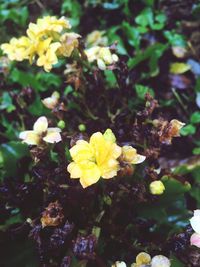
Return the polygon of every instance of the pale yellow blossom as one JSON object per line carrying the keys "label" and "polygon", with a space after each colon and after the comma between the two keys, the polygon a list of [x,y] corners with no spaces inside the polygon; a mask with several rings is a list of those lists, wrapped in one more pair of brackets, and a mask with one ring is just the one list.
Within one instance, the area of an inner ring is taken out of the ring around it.
{"label": "pale yellow blossom", "polygon": [[25,59],[29,59],[28,58],[29,51],[28,50],[30,45],[30,41],[27,37],[23,36],[18,39],[16,38],[12,38],[9,43],[5,43],[1,45],[1,49],[3,50],[4,54],[7,54],[9,59],[11,60],[22,61]]}
{"label": "pale yellow blossom", "polygon": [[61,45],[61,47],[59,49],[59,53],[65,57],[70,57],[75,48],[76,48],[80,45],[79,44],[78,38],[82,37],[78,34],[74,33],[66,33],[62,35],[60,39]]}
{"label": "pale yellow blossom", "polygon": [[24,131],[20,133],[19,138],[23,140],[23,142],[24,142],[30,145],[41,145],[39,144],[43,141],[50,143],[56,143],[61,141],[61,134],[60,136],[61,129],[56,127],[54,128],[48,128],[48,122],[46,117],[42,116],[35,122],[33,126],[33,130]]}

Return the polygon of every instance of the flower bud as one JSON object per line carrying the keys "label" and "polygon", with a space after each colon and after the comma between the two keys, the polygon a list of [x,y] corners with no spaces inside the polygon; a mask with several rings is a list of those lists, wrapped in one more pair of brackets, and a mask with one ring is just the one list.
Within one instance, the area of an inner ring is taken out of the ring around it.
{"label": "flower bud", "polygon": [[149,264],[151,261],[151,256],[148,254],[144,252],[142,252],[138,254],[136,258],[136,262],[138,265],[145,264]]}
{"label": "flower bud", "polygon": [[150,189],[151,194],[155,195],[159,195],[163,194],[163,193],[165,189],[165,187],[162,181],[153,181],[150,185],[149,187]]}
{"label": "flower bud", "polygon": [[81,132],[87,131],[86,130],[86,126],[84,124],[80,124],[78,127]]}
{"label": "flower bud", "polygon": [[66,121],[60,120],[57,124],[57,125],[60,129],[64,129],[66,125],[65,122]]}
{"label": "flower bud", "polygon": [[103,135],[105,140],[106,139],[108,141],[110,141],[114,143],[115,141],[116,143],[116,138],[111,129],[107,129],[104,133]]}

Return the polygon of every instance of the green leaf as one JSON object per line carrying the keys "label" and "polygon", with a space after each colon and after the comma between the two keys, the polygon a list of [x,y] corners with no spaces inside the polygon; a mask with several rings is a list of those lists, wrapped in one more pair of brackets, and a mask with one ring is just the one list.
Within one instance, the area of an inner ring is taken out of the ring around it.
{"label": "green leaf", "polygon": [[136,93],[139,98],[143,100],[145,99],[145,95],[148,91],[153,97],[154,95],[154,91],[150,88],[146,86],[138,84],[136,84],[135,87]]}
{"label": "green leaf", "polygon": [[15,67],[11,73],[10,72],[9,78],[11,81],[12,82],[18,83],[24,87],[29,86],[30,86],[35,89],[39,90],[43,88],[42,87],[40,83],[38,81],[35,75],[29,72],[30,73],[22,71],[21,71],[16,68]]}
{"label": "green leaf", "polygon": [[123,22],[122,24],[122,28],[124,32],[127,37],[129,44],[137,49],[139,49],[140,41],[140,33],[138,29],[139,28],[134,27],[127,22]]}
{"label": "green leaf", "polygon": [[144,51],[140,51],[136,56],[136,57],[129,60],[128,62],[128,66],[131,68],[132,68],[136,66],[142,62],[146,60],[148,60],[149,69],[149,73],[145,73],[144,76],[144,77],[148,78],[149,77],[155,77],[159,72],[159,60],[160,58],[163,54],[166,49],[167,49],[168,45],[166,45],[159,43],[157,43],[149,47]]}
{"label": "green leaf", "polygon": [[141,26],[145,27],[148,26],[153,25],[153,21],[154,22],[152,9],[148,7],[149,8],[145,8],[135,19],[135,22]]}
{"label": "green leaf", "polygon": [[193,113],[190,118],[190,122],[193,124],[197,124],[200,123],[200,112],[198,111],[197,111]]}
{"label": "green leaf", "polygon": [[1,151],[5,170],[7,175],[10,176],[15,175],[17,168],[17,163],[22,157],[30,155],[29,154],[28,146],[20,142],[11,141],[11,142],[3,144],[0,147],[0,151]]}
{"label": "green leaf", "polygon": [[195,155],[200,155],[200,147],[197,147],[193,149],[192,153]]}
{"label": "green leaf", "polygon": [[81,16],[82,16],[82,9],[81,5],[77,0],[73,0],[69,1],[70,0],[64,0],[61,9],[61,14],[66,16],[67,17],[68,17],[70,22],[73,27],[77,27],[79,25]]}
{"label": "green leaf", "polygon": [[9,113],[16,109],[12,102],[12,99],[9,93],[8,92],[4,92],[0,100],[1,104],[0,102],[0,110],[5,110]]}
{"label": "green leaf", "polygon": [[182,128],[180,132],[182,136],[186,136],[195,134],[196,130],[196,127],[191,124],[188,124],[188,125]]}
{"label": "green leaf", "polygon": [[170,73],[175,74],[181,74],[186,72],[191,69],[190,65],[189,65],[185,63],[180,63],[176,62],[178,63],[172,63],[170,66]]}
{"label": "green leaf", "polygon": [[187,43],[184,36],[176,33],[175,31],[164,31],[164,35],[165,37],[169,42],[172,46],[177,46],[186,47]]}
{"label": "green leaf", "polygon": [[114,73],[112,72],[114,71],[109,70],[105,70],[104,72],[106,79],[107,83],[111,89],[112,88],[115,87],[117,83],[116,77]]}

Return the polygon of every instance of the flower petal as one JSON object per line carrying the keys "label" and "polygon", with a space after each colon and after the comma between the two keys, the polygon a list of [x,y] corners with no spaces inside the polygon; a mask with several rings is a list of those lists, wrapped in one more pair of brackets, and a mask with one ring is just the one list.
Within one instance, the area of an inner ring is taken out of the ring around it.
{"label": "flower petal", "polygon": [[100,179],[101,173],[98,167],[95,163],[87,161],[81,164],[81,170],[83,171],[82,175],[80,179],[80,183],[82,184],[83,188],[85,188],[95,183]]}
{"label": "flower petal", "polygon": [[190,240],[190,244],[195,246],[199,248],[200,248],[200,234],[196,233],[195,233],[191,236]]}
{"label": "flower petal", "polygon": [[57,143],[61,141],[62,139],[60,134],[56,129],[55,131],[51,130],[48,129],[47,132],[46,136],[44,137],[43,138],[44,141],[50,143]]}
{"label": "flower petal", "polygon": [[33,127],[33,129],[37,134],[41,134],[47,131],[48,123],[47,118],[43,116],[39,118],[38,119],[35,123]]}
{"label": "flower petal", "polygon": [[190,223],[193,229],[196,233],[200,234],[200,216],[194,216],[190,219]]}
{"label": "flower petal", "polygon": [[146,158],[145,156],[138,154],[137,154],[133,160],[130,162],[133,164],[139,164],[143,162]]}
{"label": "flower petal", "polygon": [[20,139],[23,139],[23,143],[24,142],[30,145],[38,145],[40,142],[40,136],[36,133],[33,131],[23,131],[25,132],[21,132],[19,136]]}
{"label": "flower petal", "polygon": [[70,174],[70,178],[75,178],[73,179],[80,178],[82,174],[82,170],[80,169],[79,165],[73,162],[69,164],[67,168],[67,169]]}

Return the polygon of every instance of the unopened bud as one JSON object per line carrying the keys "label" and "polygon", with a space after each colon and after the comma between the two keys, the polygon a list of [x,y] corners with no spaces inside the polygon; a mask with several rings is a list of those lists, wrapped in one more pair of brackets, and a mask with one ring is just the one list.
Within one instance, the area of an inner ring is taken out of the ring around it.
{"label": "unopened bud", "polygon": [[165,187],[163,183],[161,182],[163,181],[153,181],[150,185],[150,190],[151,194],[155,195],[159,195],[163,194],[163,193],[165,189]]}
{"label": "unopened bud", "polygon": [[86,131],[86,126],[84,124],[80,124],[78,127],[78,129],[82,132]]}

